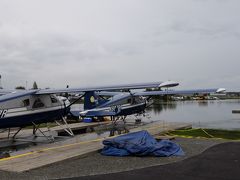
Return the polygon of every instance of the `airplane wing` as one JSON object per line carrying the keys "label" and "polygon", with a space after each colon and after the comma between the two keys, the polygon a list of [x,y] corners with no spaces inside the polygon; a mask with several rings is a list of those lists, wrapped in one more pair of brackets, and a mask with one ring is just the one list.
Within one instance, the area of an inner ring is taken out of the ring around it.
{"label": "airplane wing", "polygon": [[123,93],[125,92],[113,91],[98,91],[100,92],[96,92],[95,94],[101,96],[113,96],[121,94],[119,93]]}
{"label": "airplane wing", "polygon": [[55,89],[48,89],[40,90],[37,92],[35,93],[38,95],[43,94],[47,94],[66,93],[76,93],[80,92],[97,91],[107,91],[122,90],[137,89],[154,88],[171,87],[179,85],[180,84],[172,81],[167,81],[165,82],[160,82],[142,83],[124,84],[120,85],[104,86],[89,87],[77,88],[73,88]]}
{"label": "airplane wing", "polygon": [[0,95],[3,95],[13,92],[13,90],[10,90],[0,89]]}
{"label": "airplane wing", "polygon": [[[10,100],[29,95],[38,95],[49,94],[68,93],[78,93],[92,91],[108,91],[121,90],[138,89],[166,87],[171,87],[176,86],[180,83],[178,83],[171,81],[168,81],[164,82],[154,82],[142,83],[124,84],[120,85],[102,86],[88,87],[74,88],[54,89],[48,89],[28,90],[17,90],[13,92],[11,91],[3,91],[2,89],[2,96],[0,96],[0,102],[2,102]],[[114,93],[115,96],[117,94],[115,93]],[[119,92],[117,93],[118,95],[119,93]]]}
{"label": "airplane wing", "polygon": [[211,89],[201,89],[185,90],[176,90],[160,91],[148,91],[138,92],[134,93],[134,96],[146,96],[163,95],[183,95],[200,94],[217,93],[221,93],[225,92],[225,89],[223,88],[215,88]]}
{"label": "airplane wing", "polygon": [[[214,88],[212,89],[202,89],[184,90],[175,90],[157,91],[149,91],[137,92],[133,93],[125,92],[119,93],[118,91],[118,94],[113,96],[112,99],[105,103],[97,107],[100,108],[108,107],[114,105],[115,105],[120,102],[128,99],[134,96],[149,96],[166,95],[183,95],[200,94],[217,93],[221,93],[225,91],[225,89],[223,88]],[[111,93],[110,91],[109,94]]]}
{"label": "airplane wing", "polygon": [[0,103],[3,102],[10,100],[17,99],[15,98],[23,97],[29,95],[33,95],[39,90],[23,90],[21,91],[17,91],[13,92],[0,96]]}

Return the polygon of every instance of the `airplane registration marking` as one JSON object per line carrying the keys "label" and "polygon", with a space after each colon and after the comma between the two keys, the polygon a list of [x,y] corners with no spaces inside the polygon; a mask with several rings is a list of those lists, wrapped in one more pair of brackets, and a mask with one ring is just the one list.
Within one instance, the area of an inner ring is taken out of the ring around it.
{"label": "airplane registration marking", "polygon": [[3,110],[5,109],[1,110],[0,111],[0,119],[5,117],[6,113],[7,115],[8,110]]}

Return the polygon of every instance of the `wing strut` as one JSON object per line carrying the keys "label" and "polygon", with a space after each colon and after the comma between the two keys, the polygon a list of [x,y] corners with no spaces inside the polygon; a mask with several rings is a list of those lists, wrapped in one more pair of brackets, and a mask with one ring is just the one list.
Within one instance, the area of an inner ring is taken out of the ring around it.
{"label": "wing strut", "polygon": [[12,137],[12,139],[15,139],[16,135],[21,131],[22,127],[18,127],[20,128],[14,133],[11,133],[11,128],[9,128],[8,133],[8,138],[10,138],[10,135],[13,134],[14,134]]}
{"label": "wing strut", "polygon": [[40,127],[39,129],[40,124],[38,124],[38,125],[33,122],[32,121],[33,127],[33,134],[36,138],[37,137],[36,133],[37,129],[45,138],[51,142],[54,142],[54,136],[52,135],[47,136],[44,132],[50,132],[50,129],[48,125],[47,127],[47,131],[42,131]]}
{"label": "wing strut", "polygon": [[74,136],[74,134],[70,127],[69,126],[67,122],[65,117],[62,117],[62,122],[64,123],[60,123],[60,121],[55,120],[57,121],[55,121],[57,125],[61,126],[64,130],[66,132],[71,136]]}
{"label": "wing strut", "polygon": [[68,108],[74,104],[83,97],[84,97],[86,93],[85,93],[71,103],[65,108]]}

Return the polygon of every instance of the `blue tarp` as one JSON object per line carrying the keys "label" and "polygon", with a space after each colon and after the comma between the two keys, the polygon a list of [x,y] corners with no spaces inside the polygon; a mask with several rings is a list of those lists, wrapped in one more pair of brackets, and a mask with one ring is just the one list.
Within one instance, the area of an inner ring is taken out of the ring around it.
{"label": "blue tarp", "polygon": [[171,140],[164,140],[158,141],[154,138],[146,131],[138,131],[140,132],[136,132],[123,135],[112,139],[104,140],[103,143],[105,145],[101,153],[102,155],[113,156],[127,156],[131,155],[140,156],[165,156],[178,155],[176,156],[184,155],[184,153],[180,146],[175,143],[170,141]]}

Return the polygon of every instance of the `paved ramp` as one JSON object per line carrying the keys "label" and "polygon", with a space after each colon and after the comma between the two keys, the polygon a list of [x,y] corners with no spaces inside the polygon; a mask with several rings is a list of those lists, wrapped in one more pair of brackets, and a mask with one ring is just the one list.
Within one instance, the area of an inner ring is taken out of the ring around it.
{"label": "paved ramp", "polygon": [[[30,148],[24,151],[20,151],[16,153],[12,156],[4,159],[0,159],[0,169],[10,171],[17,172],[21,172],[40,167],[57,162],[76,157],[83,156],[101,149],[103,148],[102,141],[105,138],[100,138],[88,141],[81,141],[82,136],[76,136],[68,140],[54,143],[50,144],[47,144],[37,147]],[[168,123],[158,122],[156,123],[150,124],[136,128],[131,130],[131,132],[134,132],[142,130],[147,130],[150,134],[155,135],[165,131],[177,129],[182,129],[190,126],[189,124],[183,123]]]}
{"label": "paved ramp", "polygon": [[91,180],[128,180],[165,180],[177,180],[181,179],[186,180],[239,180],[240,174],[240,150],[240,142],[229,142],[214,146],[210,148],[201,154],[191,158],[181,161],[174,163],[144,168],[128,171],[116,173],[97,175],[92,176],[76,177],[72,179]]}

